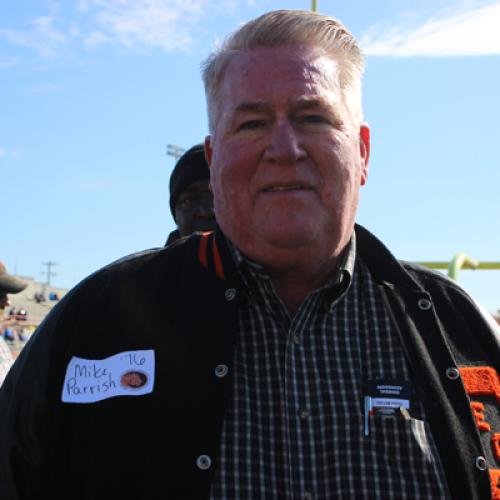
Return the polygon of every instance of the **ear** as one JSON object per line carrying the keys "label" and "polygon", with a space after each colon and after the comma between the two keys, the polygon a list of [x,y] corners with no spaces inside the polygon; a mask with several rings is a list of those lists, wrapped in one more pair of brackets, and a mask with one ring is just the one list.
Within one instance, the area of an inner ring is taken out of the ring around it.
{"label": "ear", "polygon": [[[212,160],[213,150],[211,146],[211,136],[206,136],[204,142],[204,144],[205,158],[209,167],[210,170],[211,168],[211,164]],[[210,192],[213,194],[212,186],[210,181],[208,187]],[[210,176],[211,177],[212,173]]]}
{"label": "ear", "polygon": [[209,168],[211,168],[211,164],[213,151],[211,145],[211,136],[209,135],[205,137],[204,144],[205,157],[208,164]]}
{"label": "ear", "polygon": [[363,186],[365,185],[368,177],[368,166],[370,154],[370,127],[366,124],[362,124],[360,127],[360,138],[359,142],[360,148],[361,172],[361,180],[360,184]]}

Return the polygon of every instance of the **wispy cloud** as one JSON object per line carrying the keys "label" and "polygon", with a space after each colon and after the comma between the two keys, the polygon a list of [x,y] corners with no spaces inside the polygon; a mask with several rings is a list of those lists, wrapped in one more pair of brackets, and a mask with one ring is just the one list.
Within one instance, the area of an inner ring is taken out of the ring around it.
{"label": "wispy cloud", "polygon": [[208,0],[87,0],[86,9],[93,8],[98,31],[94,33],[94,39],[100,34],[101,38],[133,50],[141,50],[155,47],[168,51],[184,50],[190,46],[192,42],[189,28],[194,22],[198,21],[208,3]]}
{"label": "wispy cloud", "polygon": [[19,62],[16,58],[10,57],[0,57],[0,70],[10,68],[16,66]]}
{"label": "wispy cloud", "polygon": [[61,90],[61,85],[56,83],[44,83],[42,84],[34,85],[30,87],[27,91],[28,94],[43,94],[57,92]]}
{"label": "wispy cloud", "polygon": [[52,8],[48,14],[29,21],[27,25],[19,29],[0,26],[0,37],[13,44],[33,49],[46,58],[64,53],[82,45],[91,49],[107,44],[121,47],[127,50],[138,52],[156,48],[169,52],[189,50],[198,33],[198,27],[209,14],[215,10],[227,12],[235,10],[235,5],[252,0],[221,0],[216,3],[209,0],[79,0],[78,2],[66,4],[66,12],[59,8]]}
{"label": "wispy cloud", "polygon": [[492,4],[472,7],[469,2],[467,7],[456,8],[443,10],[419,26],[413,27],[400,25],[387,28],[376,27],[360,38],[360,44],[367,55],[410,57],[414,56],[459,56],[500,55],[500,0]]}
{"label": "wispy cloud", "polygon": [[19,156],[19,152],[15,150],[8,150],[1,148],[0,149],[0,160],[6,159],[9,158],[16,158]]}
{"label": "wispy cloud", "polygon": [[93,48],[104,44],[109,42],[109,40],[108,36],[101,32],[97,31],[92,31],[91,33],[85,36],[84,40],[84,44],[88,47]]}
{"label": "wispy cloud", "polygon": [[66,44],[68,40],[68,36],[58,29],[54,28],[54,19],[50,16],[42,16],[30,21],[28,29],[20,30],[5,28],[0,28],[0,36],[13,44],[36,50],[39,53],[44,57],[50,57],[61,50]]}

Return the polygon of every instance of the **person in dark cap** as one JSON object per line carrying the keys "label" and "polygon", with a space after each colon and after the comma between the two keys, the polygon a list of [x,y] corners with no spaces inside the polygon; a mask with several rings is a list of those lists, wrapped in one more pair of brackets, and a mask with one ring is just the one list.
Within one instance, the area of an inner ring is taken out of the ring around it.
{"label": "person in dark cap", "polygon": [[203,144],[197,144],[184,153],[177,162],[170,177],[170,206],[172,215],[177,225],[177,229],[170,233],[166,245],[182,237],[187,236],[196,231],[209,231],[215,229],[215,218],[213,206],[213,198],[209,188],[209,169],[205,157]]}
{"label": "person in dark cap", "polygon": [[20,279],[7,273],[5,265],[0,260],[0,331],[2,334],[0,337],[0,385],[2,385],[4,379],[14,361],[12,354],[3,337],[4,321],[3,322],[4,311],[10,304],[8,296],[9,293],[13,294],[18,293],[26,288],[27,283]]}
{"label": "person in dark cap", "polygon": [[27,284],[26,282],[16,277],[9,274],[8,273],[5,266],[3,262],[0,261],[0,294],[5,294],[10,293],[14,294],[18,293],[26,288]]}

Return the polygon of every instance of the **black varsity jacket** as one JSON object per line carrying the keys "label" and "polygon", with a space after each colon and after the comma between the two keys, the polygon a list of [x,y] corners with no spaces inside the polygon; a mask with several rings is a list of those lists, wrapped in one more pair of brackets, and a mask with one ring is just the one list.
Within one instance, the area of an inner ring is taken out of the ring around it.
{"label": "black varsity jacket", "polygon": [[[0,500],[157,499],[208,499],[214,473],[226,402],[232,387],[232,368],[241,285],[221,232],[194,235],[168,247],[133,255],[101,269],[74,288],[50,313],[22,351],[0,391]],[[368,266],[381,289],[405,351],[443,463],[452,497],[465,500],[500,498],[500,383],[499,379],[500,347],[498,332],[459,285],[434,272],[396,260],[376,238],[357,225],[357,253]]]}

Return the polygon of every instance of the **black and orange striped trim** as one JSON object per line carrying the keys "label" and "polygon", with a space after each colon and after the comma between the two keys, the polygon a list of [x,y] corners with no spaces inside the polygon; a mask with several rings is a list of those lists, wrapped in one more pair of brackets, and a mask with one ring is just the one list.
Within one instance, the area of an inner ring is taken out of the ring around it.
{"label": "black and orange striped trim", "polygon": [[198,260],[204,268],[208,270],[211,268],[215,271],[216,275],[222,280],[226,279],[222,260],[214,232],[205,232],[200,235],[198,254]]}

